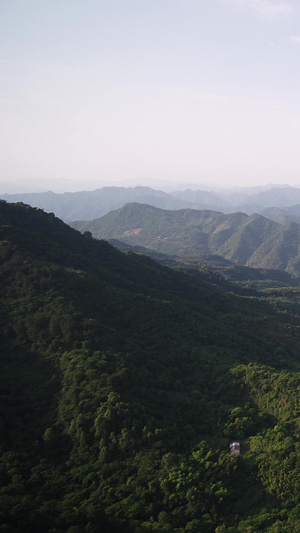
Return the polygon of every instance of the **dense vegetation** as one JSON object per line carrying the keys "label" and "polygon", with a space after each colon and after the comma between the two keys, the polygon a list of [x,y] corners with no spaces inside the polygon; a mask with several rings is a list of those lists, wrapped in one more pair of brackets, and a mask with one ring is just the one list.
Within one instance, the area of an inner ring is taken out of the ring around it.
{"label": "dense vegetation", "polygon": [[[195,269],[172,270],[140,255],[120,252],[107,243],[83,236],[51,215],[24,205],[0,202],[1,260],[1,452],[0,531],[12,533],[29,532],[177,532],[212,533],[257,532],[296,532],[300,530],[299,397],[300,377],[299,340],[299,305],[297,287],[273,286],[263,292],[236,290],[234,285],[215,275]],[[228,445],[232,439],[240,439],[242,454],[234,458],[230,456]]]}

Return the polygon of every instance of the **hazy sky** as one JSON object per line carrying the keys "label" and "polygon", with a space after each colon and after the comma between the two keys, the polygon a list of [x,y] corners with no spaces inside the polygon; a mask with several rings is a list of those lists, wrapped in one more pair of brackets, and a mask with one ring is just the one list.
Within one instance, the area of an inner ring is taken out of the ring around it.
{"label": "hazy sky", "polygon": [[41,187],[69,181],[70,187],[119,183],[186,182],[239,186],[278,183],[300,184],[300,0],[0,0],[0,137],[1,141],[0,182],[39,180]]}

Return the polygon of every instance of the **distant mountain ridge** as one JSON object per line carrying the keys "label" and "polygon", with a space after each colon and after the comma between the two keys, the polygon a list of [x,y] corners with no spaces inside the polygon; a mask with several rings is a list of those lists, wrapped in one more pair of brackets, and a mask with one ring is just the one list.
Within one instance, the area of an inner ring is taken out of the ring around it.
{"label": "distant mountain ridge", "polygon": [[192,206],[189,202],[185,202],[164,192],[141,186],[132,188],[120,187],[105,187],[92,191],[86,191],[58,194],[51,191],[43,193],[30,193],[24,194],[2,195],[2,199],[12,203],[17,202],[22,202],[32,206],[41,208],[48,212],[54,212],[55,215],[65,221],[79,220],[80,219],[90,220],[97,218],[130,202],[135,202],[144,203],[167,209],[177,209]]}
{"label": "distant mountain ridge", "polygon": [[133,245],[141,246],[157,252],[180,257],[189,257],[207,254],[217,254],[235,263],[255,267],[285,270],[294,275],[300,276],[300,226],[292,222],[285,224],[280,224],[260,215],[256,214],[250,216],[244,213],[223,214],[219,212],[210,210],[195,210],[189,209],[174,211],[166,211],[151,206],[132,203],[93,221],[77,222],[70,224],[82,232],[89,231],[95,238],[108,240],[113,239]]}
{"label": "distant mountain ridge", "polygon": [[169,210],[188,209],[210,209],[220,211],[224,213],[230,213],[241,211],[249,215],[255,213],[263,214],[271,219],[275,216],[271,211],[269,217],[268,212],[270,208],[280,210],[278,221],[300,218],[300,189],[292,187],[275,187],[259,192],[253,187],[253,194],[247,190],[238,192],[234,191],[211,192],[202,190],[194,190],[176,191],[169,193],[144,186],[136,187],[105,187],[91,191],[67,192],[58,194],[51,191],[38,193],[10,194],[3,194],[0,198],[12,203],[20,202],[44,209],[47,212],[52,212],[58,217],[65,221],[86,220],[92,220],[102,216],[129,203],[135,202]]}

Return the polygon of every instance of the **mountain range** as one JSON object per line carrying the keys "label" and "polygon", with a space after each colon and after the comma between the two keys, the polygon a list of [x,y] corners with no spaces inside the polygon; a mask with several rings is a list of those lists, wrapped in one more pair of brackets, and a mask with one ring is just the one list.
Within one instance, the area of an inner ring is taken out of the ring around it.
{"label": "mountain range", "polygon": [[300,276],[300,226],[293,222],[281,224],[257,214],[249,216],[242,212],[228,214],[207,210],[194,210],[190,209],[175,211],[162,210],[151,206],[135,203],[127,205],[100,218],[93,221],[81,222],[75,222],[71,225],[82,232],[89,231],[96,239],[115,240],[172,256],[189,257],[211,254],[216,254],[237,264],[255,267],[285,270],[289,273]]}
{"label": "mountain range", "polygon": [[[0,494],[1,531],[16,533],[44,532],[49,533],[150,533],[155,531],[184,533],[297,532],[300,527],[300,477],[299,408],[300,372],[299,287],[281,287],[249,293],[207,271],[171,269],[140,254],[120,252],[109,244],[79,233],[54,216],[22,204],[12,204],[1,201],[0,206],[0,340],[1,477]],[[239,441],[241,453],[235,457],[230,454],[229,443]],[[215,224],[211,214],[205,224]]]}
{"label": "mountain range", "polygon": [[236,191],[225,190],[220,192],[197,190],[176,191],[168,193],[148,187],[140,186],[136,187],[105,187],[92,191],[57,193],[52,192],[15,194],[4,194],[0,197],[10,202],[21,202],[43,209],[47,212],[52,212],[64,221],[89,220],[101,217],[110,211],[121,207],[128,203],[136,202],[149,205],[163,209],[174,210],[189,208],[217,210],[226,213],[231,213],[239,211],[249,214],[258,213],[279,221],[286,220],[293,220],[297,222],[300,220],[300,189],[286,186],[279,187],[271,186],[266,190],[249,189]]}

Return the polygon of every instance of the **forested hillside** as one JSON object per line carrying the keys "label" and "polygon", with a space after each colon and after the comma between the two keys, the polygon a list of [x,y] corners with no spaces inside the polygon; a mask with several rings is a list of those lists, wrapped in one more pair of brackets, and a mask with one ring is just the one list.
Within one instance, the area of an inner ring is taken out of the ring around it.
{"label": "forested hillside", "polygon": [[[0,202],[1,314],[1,449],[0,532],[38,532],[73,533],[120,532],[137,533],[157,531],[174,533],[295,532],[300,531],[299,412],[300,362],[299,297],[297,287],[252,293],[239,291],[213,274],[169,269],[142,255],[119,252],[106,242],[82,235],[52,215],[24,205]],[[240,440],[242,453],[234,458],[228,453],[231,440]]]}
{"label": "forested hillside", "polygon": [[206,254],[217,254],[235,263],[252,267],[284,270],[299,277],[300,273],[300,226],[293,222],[281,224],[257,214],[249,216],[244,213],[238,213],[224,214],[216,211],[187,209],[175,211],[162,210],[151,206],[134,203],[127,205],[100,218],[93,221],[72,223],[72,226],[81,231],[90,231],[95,238],[104,239],[116,239],[131,245],[141,246],[157,252],[180,257],[191,257]]}

